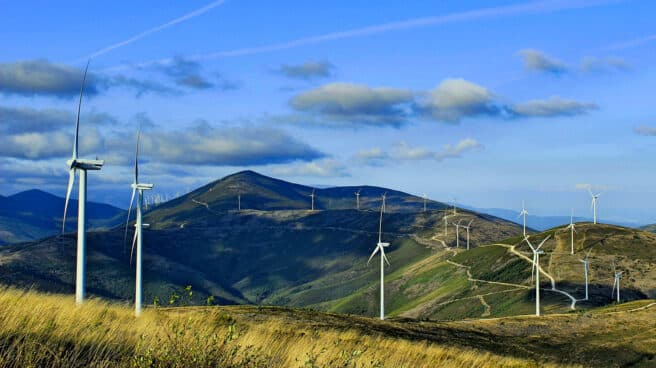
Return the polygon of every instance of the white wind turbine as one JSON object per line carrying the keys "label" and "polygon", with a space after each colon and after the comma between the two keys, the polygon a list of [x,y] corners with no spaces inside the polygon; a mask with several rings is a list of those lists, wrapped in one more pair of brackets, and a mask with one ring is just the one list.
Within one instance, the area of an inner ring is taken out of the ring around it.
{"label": "white wind turbine", "polygon": [[427,208],[427,196],[424,192],[423,197],[423,211],[426,212]]}
{"label": "white wind turbine", "polygon": [[66,216],[68,204],[75,180],[75,173],[79,172],[78,217],[77,244],[76,277],[76,304],[82,304],[84,300],[85,286],[85,277],[86,223],[86,208],[85,210],[87,187],[87,171],[91,171],[100,170],[104,164],[103,160],[97,160],[82,159],[78,158],[78,149],[80,118],[81,105],[88,68],[88,62],[84,72],[78,105],[75,134],[71,159],[66,162],[69,169],[69,177],[66,195],[62,226],[62,234],[65,230]]}
{"label": "white wind turbine", "polygon": [[384,320],[385,316],[384,307],[384,263],[390,264],[385,254],[384,248],[389,247],[390,243],[382,243],[382,228],[383,206],[381,206],[379,225],[379,235],[378,242],[374,250],[371,254],[367,264],[367,266],[376,253],[380,251],[381,255],[380,268],[381,266],[380,275],[380,319]]}
{"label": "white wind turbine", "polygon": [[580,259],[578,260],[584,264],[585,289],[585,300],[587,301],[589,298],[588,287],[589,289],[589,255],[591,250],[587,252],[585,259]]}
{"label": "white wind turbine", "polygon": [[535,288],[536,292],[536,316],[540,316],[540,284],[539,277],[540,273],[539,260],[539,255],[545,253],[540,249],[544,244],[550,237],[550,235],[543,239],[542,241],[537,247],[533,247],[529,240],[528,236],[525,236],[525,241],[527,242],[533,253],[533,257],[532,278],[535,273],[535,278],[536,284]]}
{"label": "white wind turbine", "polygon": [[620,280],[622,276],[623,272],[618,272],[616,269],[615,262],[613,260],[613,262],[614,281],[611,296],[615,293],[615,289],[617,291],[616,296],[616,302],[619,303],[620,301]]}
{"label": "white wind turbine", "polygon": [[456,198],[453,198],[453,214],[456,215],[457,213],[456,202]]}
{"label": "white wind turbine", "polygon": [[386,213],[386,198],[387,192],[384,192],[382,196],[382,212],[385,213]]}
{"label": "white wind turbine", "polygon": [[597,204],[600,193],[596,194],[593,194],[591,190],[589,188],[588,190],[591,197],[591,207],[593,211],[593,223],[596,224],[597,224]]}
{"label": "white wind turbine", "polygon": [[570,229],[571,237],[571,253],[573,256],[574,252],[574,233],[576,232],[575,227],[575,225],[573,221],[573,210],[572,208],[571,213],[570,224],[564,229]]}
{"label": "white wind turbine", "polygon": [[144,190],[152,190],[154,184],[144,184],[139,182],[138,177],[138,160],[139,148],[140,132],[138,132],[135,154],[135,162],[134,181],[131,185],[132,189],[132,194],[128,211],[128,215],[126,223],[126,235],[132,207],[134,202],[135,194],[138,193],[136,211],[135,233],[133,238],[130,256],[130,263],[132,263],[132,258],[136,242],[136,265],[135,300],[135,316],[140,317],[142,306],[142,251],[143,237],[142,228],[149,225],[143,224],[142,217],[142,209],[144,196],[143,193]]}
{"label": "white wind turbine", "polygon": [[361,189],[358,189],[358,191],[354,193],[356,197],[356,209],[359,210],[360,208],[360,195]]}
{"label": "white wind turbine", "polygon": [[443,216],[444,226],[444,236],[447,236],[448,234],[448,216],[446,211],[445,209],[444,218]]}
{"label": "white wind turbine", "polygon": [[315,189],[313,188],[312,192],[309,196],[311,197],[311,210],[314,211],[314,207],[315,193]]}
{"label": "white wind turbine", "polygon": [[469,240],[470,238],[470,230],[473,220],[469,220],[471,221],[465,226],[466,225],[461,225],[462,227],[466,229],[466,249],[469,250],[470,248]]}
{"label": "white wind turbine", "polygon": [[520,213],[519,214],[518,218],[523,217],[523,235],[526,236],[526,217],[528,214],[527,210],[525,208],[525,203],[526,202],[522,201],[522,209]]}
{"label": "white wind turbine", "polygon": [[462,220],[461,220],[457,222],[459,223],[453,223],[453,224],[456,228],[456,247],[459,248],[459,229],[461,225],[460,224]]}

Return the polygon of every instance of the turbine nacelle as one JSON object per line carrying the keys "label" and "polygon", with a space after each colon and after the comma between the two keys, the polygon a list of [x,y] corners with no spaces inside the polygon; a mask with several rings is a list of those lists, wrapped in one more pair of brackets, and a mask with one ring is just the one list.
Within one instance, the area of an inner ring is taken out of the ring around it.
{"label": "turbine nacelle", "polygon": [[131,188],[132,188],[135,190],[152,190],[154,186],[153,184],[152,184],[135,183],[131,184]]}
{"label": "turbine nacelle", "polygon": [[78,159],[70,159],[72,160],[67,160],[67,164],[72,171],[72,169],[91,170],[100,170],[104,164],[104,160]]}

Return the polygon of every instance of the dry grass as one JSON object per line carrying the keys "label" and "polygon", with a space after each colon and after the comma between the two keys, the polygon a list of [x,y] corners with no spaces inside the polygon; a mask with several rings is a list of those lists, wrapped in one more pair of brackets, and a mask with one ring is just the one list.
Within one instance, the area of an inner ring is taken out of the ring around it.
{"label": "dry grass", "polygon": [[[111,367],[120,366],[143,367],[435,367],[553,367],[557,365],[504,356],[469,348],[442,346],[422,340],[393,336],[384,332],[388,322],[381,322],[359,317],[347,317],[296,310],[246,307],[218,307],[147,310],[136,320],[130,308],[97,300],[90,300],[80,307],[75,306],[72,296],[50,295],[7,289],[0,292],[0,367]],[[403,324],[389,321],[389,325],[399,330]],[[333,327],[331,318],[343,322]]]}

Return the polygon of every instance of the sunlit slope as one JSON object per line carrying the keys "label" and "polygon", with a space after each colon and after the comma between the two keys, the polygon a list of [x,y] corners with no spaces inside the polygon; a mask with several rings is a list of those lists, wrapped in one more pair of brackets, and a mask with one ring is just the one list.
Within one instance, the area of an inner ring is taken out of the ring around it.
{"label": "sunlit slope", "polygon": [[77,308],[71,297],[6,290],[0,293],[0,364],[4,366],[39,366],[68,367],[72,366],[139,367],[176,366],[217,367],[334,367],[338,366],[377,367],[574,367],[626,366],[651,367],[655,362],[656,341],[652,338],[656,325],[653,315],[656,303],[649,301],[626,303],[619,311],[612,308],[584,314],[557,315],[542,317],[513,317],[500,319],[442,323],[395,319],[382,322],[375,319],[288,308],[239,306],[147,309],[137,321],[130,308],[94,299]]}
{"label": "sunlit slope", "polygon": [[[501,242],[478,246],[472,249],[435,247],[435,255],[403,268],[386,268],[386,311],[388,315],[425,319],[455,320],[464,318],[499,317],[535,313],[535,284],[531,277],[532,253],[520,235]],[[621,302],[654,297],[656,264],[656,238],[653,234],[632,229],[608,225],[579,223],[575,235],[574,255],[570,254],[570,233],[561,227],[529,236],[535,246],[548,235],[552,236],[543,247],[545,254],[540,258],[541,276],[541,312],[547,314],[572,312],[615,303],[615,298],[611,296],[613,280],[612,263],[614,259],[617,270],[625,272],[621,282]],[[319,303],[316,308],[337,312],[375,315],[379,307],[379,282],[375,280],[371,284],[333,303]],[[580,261],[587,253],[590,261],[590,299],[585,301],[583,265]],[[433,240],[439,240],[440,236],[436,235]]]}

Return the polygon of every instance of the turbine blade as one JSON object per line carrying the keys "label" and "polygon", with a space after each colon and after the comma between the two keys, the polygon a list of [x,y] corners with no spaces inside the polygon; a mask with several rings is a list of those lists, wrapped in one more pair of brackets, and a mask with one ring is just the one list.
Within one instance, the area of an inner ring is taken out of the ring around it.
{"label": "turbine blade", "polygon": [[[126,221],[124,239],[124,245],[126,244],[127,240],[128,226],[129,224],[131,211],[135,197],[136,192],[136,188],[133,188],[132,194],[129,207],[128,208],[127,218]],[[124,247],[124,254],[125,252],[125,245]]]}
{"label": "turbine blade", "polygon": [[377,245],[374,250],[371,254],[367,262],[367,266],[369,264],[371,260],[374,256],[380,249],[379,245],[378,247]]}
{"label": "turbine blade", "polygon": [[75,179],[75,169],[73,168],[69,170],[69,178],[66,195],[65,201],[65,205],[64,210],[62,222],[62,235],[65,231],[65,226],[67,211],[67,209],[70,197],[73,187]]}
{"label": "turbine blade", "polygon": [[78,156],[78,142],[79,134],[80,116],[82,99],[85,85],[86,81],[87,73],[90,61],[89,59],[86,66],[83,77],[82,85],[81,85],[78,105],[77,114],[75,134],[73,149],[72,158],[77,160]]}
{"label": "turbine blade", "polygon": [[392,266],[391,265],[386,256],[384,250],[381,249],[381,254],[385,262],[386,262],[388,266]]}
{"label": "turbine blade", "polygon": [[140,128],[137,133],[137,139],[135,155],[135,184],[139,183],[138,182],[138,158],[139,152],[140,132]]}
{"label": "turbine blade", "polygon": [[136,228],[135,227],[135,231],[132,243],[132,246],[130,256],[130,264],[132,264],[132,261],[134,249],[137,239],[138,235],[138,232]]}
{"label": "turbine blade", "polygon": [[540,243],[536,249],[537,250],[539,250],[544,244],[551,236],[552,235],[548,235],[545,239],[543,239],[541,243]]}
{"label": "turbine blade", "polygon": [[615,279],[613,285],[611,294],[611,298],[614,295],[615,289],[617,283],[617,279]]}

